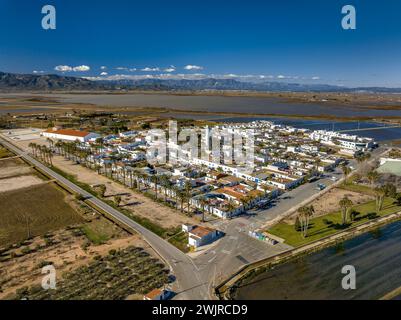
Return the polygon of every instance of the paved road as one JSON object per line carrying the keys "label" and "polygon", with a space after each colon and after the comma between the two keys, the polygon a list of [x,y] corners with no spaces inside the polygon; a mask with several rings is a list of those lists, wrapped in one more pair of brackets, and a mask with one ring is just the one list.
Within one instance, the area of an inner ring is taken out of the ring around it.
{"label": "paved road", "polygon": [[138,232],[149,244],[170,266],[173,273],[177,278],[176,282],[178,287],[177,294],[177,299],[210,299],[209,294],[207,290],[208,286],[201,278],[198,267],[194,263],[191,258],[169,243],[155,234],[129,218],[120,212],[71,182],[38,161],[25,152],[21,150],[5,140],[0,138],[0,142],[15,153],[22,156],[26,160],[66,186],[75,192],[81,195],[87,199],[86,201],[90,202],[99,208],[103,210],[122,223]]}
{"label": "paved road", "polygon": [[[288,245],[282,244],[272,246],[252,238],[247,235],[248,230],[253,230],[286,211],[303,200],[318,192],[316,188],[318,183],[332,184],[334,182],[327,178],[314,183],[306,184],[284,194],[275,207],[265,210],[250,212],[256,214],[237,218],[232,220],[217,220],[213,223],[216,228],[225,232],[225,236],[216,243],[209,246],[192,259],[177,248],[108,205],[50,169],[13,145],[3,140],[3,144],[51,176],[86,198],[95,205],[105,211],[119,221],[137,231],[159,254],[170,266],[173,273],[177,278],[176,286],[178,287],[176,299],[210,299],[211,286],[225,278],[244,265],[279,253],[288,249]],[[336,169],[336,173],[330,174],[341,178],[340,169]],[[375,150],[372,159],[377,158],[381,150]],[[351,165],[356,167],[356,163],[352,161]]]}

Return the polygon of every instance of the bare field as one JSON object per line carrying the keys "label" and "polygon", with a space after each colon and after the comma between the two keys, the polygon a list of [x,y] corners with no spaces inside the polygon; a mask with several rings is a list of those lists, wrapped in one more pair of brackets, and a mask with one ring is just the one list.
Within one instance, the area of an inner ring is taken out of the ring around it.
{"label": "bare field", "polygon": [[[313,205],[315,212],[314,216],[321,216],[329,213],[338,211],[341,209],[339,205],[339,201],[345,196],[346,196],[356,205],[362,204],[370,201],[375,199],[373,196],[351,191],[346,190],[339,188],[333,188],[312,202],[311,205]],[[295,214],[291,218],[292,221],[295,217]]]}
{"label": "bare field", "polygon": [[16,177],[9,178],[5,178],[0,180],[0,193],[9,191],[16,190],[33,186],[43,184],[43,180],[42,180],[36,176],[30,175],[25,175]]}
{"label": "bare field", "polygon": [[89,185],[105,184],[106,188],[105,197],[113,200],[113,196],[120,195],[122,199],[122,205],[126,209],[132,211],[134,215],[145,217],[165,228],[170,228],[179,226],[180,224],[187,223],[195,224],[200,222],[192,218],[185,216],[178,211],[163,205],[157,203],[141,194],[119,184],[103,176],[99,175],[94,171],[71,162],[59,156],[55,156],[53,159],[53,164],[65,172],[79,177],[78,180]]}
{"label": "bare field", "polygon": [[21,159],[17,158],[11,158],[9,159],[0,159],[0,179],[29,174],[33,172],[33,170],[24,163]]}
{"label": "bare field", "polygon": [[[176,210],[161,204],[157,203],[138,192],[132,190],[101,175],[98,175],[95,171],[73,163],[72,161],[67,160],[60,156],[54,155],[53,162],[54,166],[69,174],[79,177],[78,181],[91,185],[104,184],[106,188],[105,196],[113,200],[113,196],[120,195],[122,199],[122,204],[125,209],[129,210],[135,215],[147,218],[163,227],[167,229],[176,227],[184,223],[195,224],[200,222],[194,218],[188,217]],[[12,142],[28,152],[29,148],[28,145],[32,142],[42,145],[49,145],[44,137],[40,137],[39,133],[36,133],[36,138],[29,140],[18,139]],[[18,138],[18,130],[14,130],[12,134]]]}
{"label": "bare field", "polygon": [[53,185],[46,184],[0,193],[0,246],[21,241],[32,236],[41,235],[51,231],[71,225],[78,224],[83,222],[83,218],[69,205],[65,201],[66,194]]}

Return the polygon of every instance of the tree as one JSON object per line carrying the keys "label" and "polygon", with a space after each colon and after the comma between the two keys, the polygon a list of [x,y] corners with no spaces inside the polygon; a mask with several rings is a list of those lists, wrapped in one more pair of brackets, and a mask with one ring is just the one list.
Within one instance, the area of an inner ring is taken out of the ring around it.
{"label": "tree", "polygon": [[401,193],[399,193],[397,194],[395,200],[396,198],[396,202],[398,206],[401,206]]}
{"label": "tree", "polygon": [[397,195],[397,190],[395,185],[391,183],[386,183],[383,187],[383,191],[385,192],[385,196],[390,197],[395,199]]}
{"label": "tree", "polygon": [[227,206],[227,210],[229,213],[229,217],[231,220],[232,216],[232,212],[236,207],[234,202],[231,198],[228,202]]}
{"label": "tree", "polygon": [[342,219],[342,225],[344,225],[347,223],[348,219],[348,213],[350,208],[352,207],[353,203],[347,196],[345,196],[339,201],[340,209],[341,207]]}
{"label": "tree", "polygon": [[264,197],[266,198],[269,188],[270,187],[265,184],[262,184],[261,187],[264,192]]}
{"label": "tree", "polygon": [[379,175],[377,171],[373,170],[371,170],[367,175],[367,179],[368,179],[372,187],[373,187],[374,183],[378,181],[379,177]]}
{"label": "tree", "polygon": [[308,228],[309,228],[310,219],[313,215],[314,211],[314,207],[312,206],[304,206],[298,209],[299,214],[298,216],[300,224],[302,237],[305,238],[307,237]]}
{"label": "tree", "polygon": [[301,226],[299,217],[297,216],[295,221],[294,226],[295,231],[299,232],[301,230]]}
{"label": "tree", "polygon": [[152,175],[150,179],[152,180],[150,181],[154,184],[155,196],[157,200],[158,197],[158,189],[159,177],[156,175]]}
{"label": "tree", "polygon": [[200,198],[199,202],[201,207],[202,217],[202,222],[205,222],[205,207],[207,203],[207,200],[203,197],[201,198]]}
{"label": "tree", "polygon": [[192,186],[190,182],[188,181],[186,181],[184,185],[184,188],[185,198],[187,202],[187,206],[188,214],[190,213],[190,206],[191,194]]}
{"label": "tree", "polygon": [[351,171],[351,170],[348,166],[347,167],[344,163],[341,167],[342,170],[344,175],[344,183],[347,184],[347,178]]}
{"label": "tree", "polygon": [[382,210],[384,200],[385,196],[385,189],[382,187],[377,187],[375,188],[376,204],[376,211],[378,212]]}

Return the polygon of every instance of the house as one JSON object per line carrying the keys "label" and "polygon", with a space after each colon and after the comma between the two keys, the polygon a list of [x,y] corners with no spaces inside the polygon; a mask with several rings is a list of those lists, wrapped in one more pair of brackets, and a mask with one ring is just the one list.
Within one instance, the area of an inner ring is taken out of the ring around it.
{"label": "house", "polygon": [[186,230],[188,230],[188,245],[195,248],[208,244],[212,242],[218,238],[218,231],[214,229],[206,227],[200,226],[190,226],[186,225],[181,229]]}
{"label": "house", "polygon": [[166,290],[155,289],[150,292],[144,295],[143,300],[167,300],[169,295],[169,292]]}
{"label": "house", "polygon": [[85,131],[74,130],[68,129],[59,129],[55,127],[47,130],[42,133],[43,136],[48,138],[60,140],[74,141],[87,142],[92,139],[95,139],[101,137],[98,134]]}

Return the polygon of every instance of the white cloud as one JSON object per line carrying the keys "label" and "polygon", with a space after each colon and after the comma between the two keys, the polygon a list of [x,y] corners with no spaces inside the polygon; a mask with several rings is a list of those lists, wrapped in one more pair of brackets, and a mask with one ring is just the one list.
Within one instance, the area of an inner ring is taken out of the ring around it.
{"label": "white cloud", "polygon": [[161,70],[157,67],[151,67],[153,68],[149,67],[147,67],[142,69],[141,70],[141,71],[146,72],[156,72]]}
{"label": "white cloud", "polygon": [[61,72],[68,72],[72,71],[72,67],[65,65],[59,65],[55,67],[54,70]]}
{"label": "white cloud", "polygon": [[102,70],[106,70],[108,68],[105,66],[101,66],[100,69]]}
{"label": "white cloud", "polygon": [[90,70],[90,67],[86,65],[80,65],[82,66],[77,66],[72,68],[73,71],[76,72],[85,72]]}
{"label": "white cloud", "polygon": [[163,70],[165,72],[172,73],[170,72],[175,72],[176,71],[176,67],[174,66],[170,66],[170,67]]}
{"label": "white cloud", "polygon": [[312,80],[320,80],[320,77],[318,76],[314,76],[313,75]]}
{"label": "white cloud", "polygon": [[36,74],[42,74],[45,72],[43,71],[34,70],[33,73]]}
{"label": "white cloud", "polygon": [[55,67],[54,70],[61,72],[73,72],[71,71],[78,72],[85,72],[90,70],[90,67],[85,65],[84,65],[73,67],[66,65],[59,65]]}
{"label": "white cloud", "polygon": [[202,70],[203,68],[203,67],[195,65],[187,65],[183,68],[186,70]]}
{"label": "white cloud", "polygon": [[[311,77],[292,76],[280,75],[247,74],[242,75],[233,73],[221,74],[188,73],[173,73],[166,71],[168,69],[163,69],[164,73],[131,74],[125,74],[103,75],[96,77],[86,77],[87,79],[94,80],[132,80],[151,79],[155,79],[188,80],[197,80],[210,78],[219,79],[234,79],[238,81],[242,81],[258,83],[270,80],[278,79],[283,80],[291,80],[298,81],[311,80]],[[148,70],[154,71],[155,68],[149,68]],[[313,80],[319,80],[315,76]]]}
{"label": "white cloud", "polygon": [[119,70],[128,70],[128,68],[126,67],[117,67],[114,69]]}
{"label": "white cloud", "polygon": [[106,72],[101,72],[100,76],[101,75],[102,76],[106,76],[109,74]]}
{"label": "white cloud", "polygon": [[130,72],[134,72],[138,69],[134,68],[130,68],[129,70]]}

